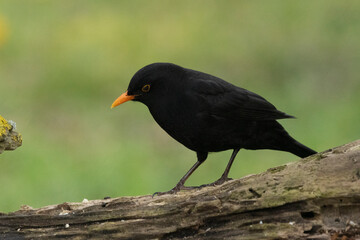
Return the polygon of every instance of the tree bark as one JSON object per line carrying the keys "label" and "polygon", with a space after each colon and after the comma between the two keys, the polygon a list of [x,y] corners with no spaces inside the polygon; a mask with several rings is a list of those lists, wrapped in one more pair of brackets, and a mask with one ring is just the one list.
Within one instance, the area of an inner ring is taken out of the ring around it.
{"label": "tree bark", "polygon": [[22,137],[19,133],[15,132],[15,128],[11,123],[16,124],[11,121],[6,121],[0,114],[0,154],[5,150],[13,150],[22,145]]}
{"label": "tree bark", "polygon": [[25,206],[18,211],[0,215],[0,239],[170,239],[314,239],[342,239],[360,239],[360,140],[281,166],[269,169],[265,172],[229,181],[219,186],[183,191],[175,195],[127,197],[59,204],[35,209]]}

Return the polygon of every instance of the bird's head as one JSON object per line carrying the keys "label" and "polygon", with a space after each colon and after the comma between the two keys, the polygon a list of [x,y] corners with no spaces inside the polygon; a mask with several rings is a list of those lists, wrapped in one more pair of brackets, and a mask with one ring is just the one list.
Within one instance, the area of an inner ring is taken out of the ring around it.
{"label": "bird's head", "polygon": [[181,67],[174,64],[168,63],[154,63],[144,67],[134,74],[129,84],[127,91],[115,100],[110,108],[113,108],[123,103],[131,100],[141,102],[147,105],[154,100],[163,96],[170,93],[171,95],[171,91],[181,85],[180,83],[184,73],[184,69]]}

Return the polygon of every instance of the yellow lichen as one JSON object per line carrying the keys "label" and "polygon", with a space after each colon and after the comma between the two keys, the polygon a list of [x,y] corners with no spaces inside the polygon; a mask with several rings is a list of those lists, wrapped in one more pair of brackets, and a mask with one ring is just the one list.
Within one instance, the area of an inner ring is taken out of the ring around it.
{"label": "yellow lichen", "polygon": [[7,121],[1,116],[0,117],[0,153],[1,153],[5,150],[13,150],[22,145],[22,138],[21,134],[17,133],[18,132],[13,131],[13,127],[10,120],[10,123]]}
{"label": "yellow lichen", "polygon": [[15,142],[22,143],[22,135],[21,134],[17,134],[12,136],[12,140]]}
{"label": "yellow lichen", "polygon": [[0,114],[0,137],[5,136],[12,127]]}

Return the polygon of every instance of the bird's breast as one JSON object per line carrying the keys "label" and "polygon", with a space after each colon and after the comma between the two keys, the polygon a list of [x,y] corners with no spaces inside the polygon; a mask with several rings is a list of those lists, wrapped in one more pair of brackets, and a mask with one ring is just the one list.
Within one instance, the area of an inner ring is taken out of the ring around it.
{"label": "bird's breast", "polygon": [[172,102],[168,102],[156,107],[152,106],[148,106],[150,112],[154,119],[159,125],[162,129],[166,131],[170,136],[190,149],[194,150],[198,138],[200,126],[199,120],[196,116],[196,111],[193,106],[188,105],[183,102],[170,104]]}

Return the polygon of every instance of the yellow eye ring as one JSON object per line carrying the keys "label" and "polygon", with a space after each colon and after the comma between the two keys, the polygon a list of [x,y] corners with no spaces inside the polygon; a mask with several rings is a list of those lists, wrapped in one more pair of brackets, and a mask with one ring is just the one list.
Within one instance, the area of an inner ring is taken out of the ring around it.
{"label": "yellow eye ring", "polygon": [[150,90],[150,86],[151,85],[147,84],[143,86],[141,90],[143,91],[141,92],[149,92]]}

